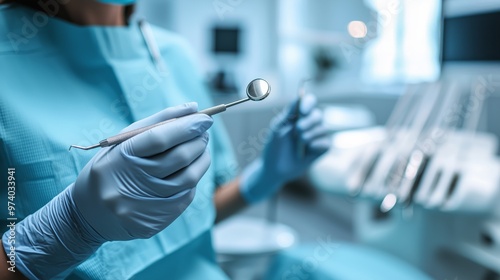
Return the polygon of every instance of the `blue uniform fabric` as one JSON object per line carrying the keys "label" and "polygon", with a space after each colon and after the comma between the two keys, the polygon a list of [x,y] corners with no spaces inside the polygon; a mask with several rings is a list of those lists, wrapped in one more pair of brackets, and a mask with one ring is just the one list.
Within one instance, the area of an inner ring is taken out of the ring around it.
{"label": "blue uniform fabric", "polygon": [[317,243],[300,245],[278,253],[274,258],[269,270],[266,280],[297,280],[301,279],[318,280],[326,279],[337,280],[378,280],[382,279],[387,280],[431,280],[431,278],[411,265],[387,253],[370,248],[365,246],[345,243],[335,243],[319,238]]}
{"label": "blue uniform fabric", "polygon": [[[0,34],[8,34],[0,37],[0,168],[0,182],[6,182],[7,168],[16,168],[16,215],[20,220],[36,211],[73,182],[80,171],[97,151],[68,150],[69,144],[88,145],[115,134],[131,123],[168,107],[195,100],[201,109],[212,106],[186,43],[177,36],[159,28],[153,28],[153,33],[162,53],[167,71],[159,72],[153,64],[137,24],[133,23],[126,27],[81,27],[18,5],[0,5]],[[129,279],[146,272],[161,279],[192,279],[194,271],[203,279],[225,279],[225,275],[216,264],[209,234],[215,218],[212,196],[217,183],[231,179],[237,168],[222,122],[216,118],[214,125],[210,130],[211,167],[198,185],[194,201],[181,216],[163,231],[149,239],[105,243],[97,252],[73,271],[68,279]],[[0,207],[0,217],[7,217],[6,207]],[[6,188],[0,188],[2,200],[6,197]]]}

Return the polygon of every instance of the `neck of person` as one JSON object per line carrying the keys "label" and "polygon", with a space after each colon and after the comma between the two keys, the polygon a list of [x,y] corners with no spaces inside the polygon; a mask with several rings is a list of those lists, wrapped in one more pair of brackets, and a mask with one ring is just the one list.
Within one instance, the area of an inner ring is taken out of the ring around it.
{"label": "neck of person", "polygon": [[[123,26],[127,25],[128,16],[130,15],[133,9],[133,6],[114,5],[101,3],[94,0],[70,0],[65,3],[60,5],[58,0],[53,2],[58,4],[55,16],[75,24],[85,26],[91,25],[104,26]],[[46,12],[43,7],[45,0],[38,1],[32,0],[0,0],[0,4],[20,4],[42,12]]]}
{"label": "neck of person", "polygon": [[88,25],[111,26],[126,26],[125,11],[125,6],[105,4],[92,0],[72,0],[65,4],[61,12],[62,12],[60,16],[64,19],[73,23],[84,26]]}

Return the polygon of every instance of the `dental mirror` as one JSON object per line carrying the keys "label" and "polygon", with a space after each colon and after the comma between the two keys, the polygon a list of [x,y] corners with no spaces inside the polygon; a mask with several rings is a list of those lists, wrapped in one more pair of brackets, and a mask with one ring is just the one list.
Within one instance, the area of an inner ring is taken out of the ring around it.
{"label": "dental mirror", "polygon": [[[249,100],[258,101],[262,100],[268,96],[271,90],[271,87],[266,80],[259,78],[253,80],[247,85],[246,92],[248,98],[243,99],[227,104],[222,104],[209,108],[203,110],[196,113],[206,114],[211,116],[225,111],[229,107],[245,102]],[[130,131],[119,134],[102,140],[98,143],[87,147],[76,145],[70,145],[70,150],[72,147],[84,150],[88,150],[93,149],[99,147],[106,147],[118,144],[136,135],[160,125],[171,122],[178,118],[174,118],[162,122]]]}
{"label": "dental mirror", "polygon": [[259,101],[265,98],[269,95],[270,91],[270,87],[266,80],[260,79],[255,79],[250,82],[247,87],[246,92],[248,98],[254,101]]}
{"label": "dental mirror", "polygon": [[270,94],[271,88],[267,81],[260,78],[258,78],[253,80],[247,85],[246,92],[248,98],[239,100],[228,104],[223,104],[216,106],[200,111],[200,113],[204,113],[210,115],[222,112],[229,107],[251,100],[255,101],[259,101],[264,99]]}

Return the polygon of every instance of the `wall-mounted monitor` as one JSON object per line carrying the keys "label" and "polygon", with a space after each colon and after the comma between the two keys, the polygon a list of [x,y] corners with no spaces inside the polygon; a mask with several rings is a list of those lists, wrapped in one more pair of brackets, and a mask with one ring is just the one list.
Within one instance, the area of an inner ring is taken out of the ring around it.
{"label": "wall-mounted monitor", "polygon": [[456,61],[500,61],[500,32],[498,29],[500,26],[500,11],[490,11],[488,12],[461,15],[450,17],[445,17],[443,21],[443,32],[442,37],[443,41],[442,50],[442,58],[443,62]]}
{"label": "wall-mounted monitor", "polygon": [[214,27],[212,30],[212,52],[219,54],[232,54],[236,55],[240,53],[240,29],[236,27]]}

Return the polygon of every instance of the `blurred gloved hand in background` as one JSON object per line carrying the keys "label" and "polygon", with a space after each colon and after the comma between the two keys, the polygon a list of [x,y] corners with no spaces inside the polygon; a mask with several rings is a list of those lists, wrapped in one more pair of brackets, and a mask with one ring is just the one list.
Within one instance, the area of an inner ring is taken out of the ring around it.
{"label": "blurred gloved hand in background", "polygon": [[[249,203],[257,202],[275,193],[283,184],[304,174],[311,164],[320,156],[328,150],[331,144],[330,137],[326,128],[322,123],[322,114],[320,109],[316,108],[316,98],[312,95],[308,94],[303,97],[301,101],[297,100],[285,109],[271,121],[271,133],[267,140],[266,144],[261,157],[252,162],[243,172],[240,181],[240,191],[245,200]],[[302,155],[298,148],[302,144],[305,150]]]}

